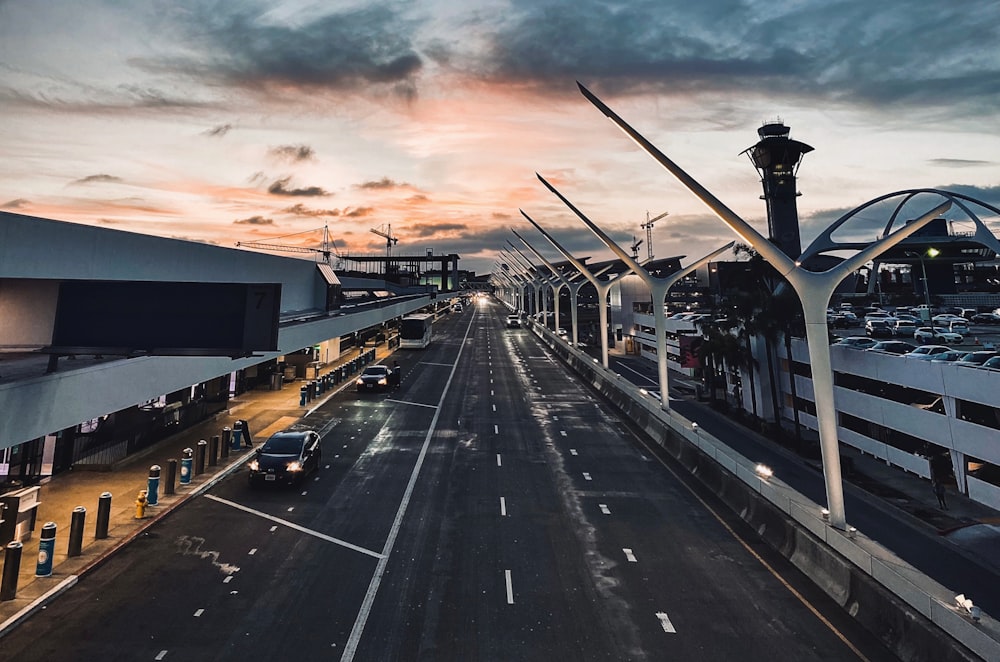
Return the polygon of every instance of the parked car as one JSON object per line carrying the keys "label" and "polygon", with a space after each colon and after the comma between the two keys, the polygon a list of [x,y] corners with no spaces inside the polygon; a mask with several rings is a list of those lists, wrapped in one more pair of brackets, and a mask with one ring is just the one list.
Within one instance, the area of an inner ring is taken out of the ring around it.
{"label": "parked car", "polygon": [[911,358],[919,360],[931,360],[936,356],[953,350],[949,347],[944,345],[923,345],[916,348],[912,351],[904,355],[907,358]]}
{"label": "parked car", "polygon": [[976,367],[980,366],[988,360],[1000,354],[995,351],[976,351],[968,353],[959,360],[955,362],[956,365],[971,366]]}
{"label": "parked car", "polygon": [[972,316],[971,321],[977,324],[987,324],[989,325],[1000,324],[1000,316],[994,313],[988,312],[986,313],[979,313]]}
{"label": "parked car", "polygon": [[320,435],[313,430],[279,432],[271,436],[256,452],[256,456],[248,464],[250,485],[272,482],[292,484],[299,481],[318,466],[321,456]]}
{"label": "parked car", "polygon": [[902,341],[888,340],[878,342],[874,345],[866,349],[866,351],[877,351],[900,355],[909,353],[916,349],[916,346]]}
{"label": "parked car", "polygon": [[941,344],[957,344],[963,342],[964,338],[961,334],[955,333],[941,328],[933,327],[918,327],[914,333],[914,338],[917,342],[924,343],[931,342]]}
{"label": "parked car", "polygon": [[865,329],[867,335],[873,338],[885,338],[893,336],[892,331],[887,319],[876,319],[866,320]]}
{"label": "parked car", "polygon": [[933,362],[956,362],[965,356],[968,352],[964,350],[950,350],[947,352],[936,354],[929,359]]}
{"label": "parked car", "polygon": [[399,386],[400,376],[399,371],[382,364],[367,366],[355,382],[357,392],[380,390],[378,391],[383,391],[395,386]]}
{"label": "parked car", "polygon": [[877,341],[866,336],[852,336],[843,338],[833,344],[844,346],[861,349],[866,349],[877,343]]}
{"label": "parked car", "polygon": [[917,327],[914,321],[898,319],[892,327],[893,334],[898,337],[907,337],[912,338]]}

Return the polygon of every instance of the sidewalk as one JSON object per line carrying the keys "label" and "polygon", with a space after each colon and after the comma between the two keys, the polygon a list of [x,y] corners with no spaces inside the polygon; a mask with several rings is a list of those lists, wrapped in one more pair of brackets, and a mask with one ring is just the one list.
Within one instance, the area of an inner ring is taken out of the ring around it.
{"label": "sidewalk", "polygon": [[[205,472],[193,476],[190,485],[175,484],[175,495],[163,495],[168,461],[175,458],[180,463],[185,448],[195,449],[199,440],[211,440],[213,435],[221,435],[224,427],[233,428],[236,420],[247,420],[256,445],[275,433],[292,425],[310,410],[337,393],[353,385],[354,377],[350,376],[303,407],[299,407],[301,380],[286,385],[280,390],[255,390],[231,399],[227,410],[160,442],[151,448],[125,459],[110,472],[70,471],[54,476],[42,485],[35,529],[30,540],[24,541],[16,598],[0,602],[0,637],[46,603],[76,583],[78,577],[99,566],[102,561],[136,537],[152,524],[189,499],[201,493],[229,474],[239,470],[253,454],[250,449],[230,450],[228,459],[220,457],[217,466],[209,466],[210,458],[206,452]],[[58,525],[52,576],[43,578],[35,577],[42,524],[52,521]],[[158,505],[147,506],[144,519],[135,519],[138,492],[146,489],[150,465],[162,466]],[[78,505],[87,509],[81,556],[71,558],[67,555],[72,511]],[[95,540],[98,499],[105,490],[113,495],[107,540]],[[358,354],[351,351],[323,369],[324,373],[339,367]],[[376,348],[376,362],[383,360],[394,352],[385,343]]]}

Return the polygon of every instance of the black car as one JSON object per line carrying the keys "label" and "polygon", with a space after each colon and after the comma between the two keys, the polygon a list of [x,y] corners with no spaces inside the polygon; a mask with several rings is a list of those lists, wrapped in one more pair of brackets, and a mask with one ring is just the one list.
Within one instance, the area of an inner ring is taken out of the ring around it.
{"label": "black car", "polygon": [[249,463],[249,481],[251,485],[274,482],[292,484],[300,480],[313,470],[317,468],[321,457],[320,437],[318,433],[312,430],[279,432],[270,437],[264,445],[256,451],[256,456]]}
{"label": "black car", "polygon": [[367,366],[355,382],[357,392],[374,391],[384,391],[394,386],[398,386],[400,381],[400,373],[398,369],[394,369],[382,364]]}

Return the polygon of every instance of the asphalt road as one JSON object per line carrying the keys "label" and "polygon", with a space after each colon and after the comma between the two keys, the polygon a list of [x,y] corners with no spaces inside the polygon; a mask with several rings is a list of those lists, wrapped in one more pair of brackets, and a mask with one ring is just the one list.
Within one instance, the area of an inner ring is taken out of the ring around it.
{"label": "asphalt road", "polygon": [[291,489],[250,489],[244,472],[232,476],[159,523],[2,641],[2,658],[13,660],[664,660],[894,660],[790,564],[768,550],[743,523],[642,443],[525,330],[503,329],[504,309],[488,302],[438,321],[430,348],[396,354],[403,368],[402,386],[386,394],[342,393],[302,422],[324,432],[322,468]]}

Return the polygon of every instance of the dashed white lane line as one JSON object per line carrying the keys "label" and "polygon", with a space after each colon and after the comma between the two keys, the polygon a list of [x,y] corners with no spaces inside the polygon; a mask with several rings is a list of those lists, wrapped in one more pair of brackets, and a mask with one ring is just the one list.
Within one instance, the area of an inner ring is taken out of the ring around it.
{"label": "dashed white lane line", "polygon": [[662,612],[657,612],[656,616],[659,620],[663,629],[667,633],[676,633],[675,629],[666,613]]}
{"label": "dashed white lane line", "polygon": [[509,570],[505,570],[505,580],[506,588],[507,604],[514,604],[514,601],[512,585],[511,570],[507,569]]}
{"label": "dashed white lane line", "polygon": [[591,474],[587,472],[583,472],[582,474],[585,480],[590,481],[592,480]]}
{"label": "dashed white lane line", "polygon": [[577,456],[578,454],[577,450],[575,449],[570,449],[570,454],[573,456]]}
{"label": "dashed white lane line", "polygon": [[154,659],[154,660],[159,661],[163,660],[166,656],[168,652],[168,650],[164,649],[159,652]]}
{"label": "dashed white lane line", "polygon": [[568,436],[567,435],[567,432],[564,430],[560,430],[560,435],[564,437]]}
{"label": "dashed white lane line", "polygon": [[248,555],[255,555],[257,551],[257,548],[253,548],[249,550]]}
{"label": "dashed white lane line", "polygon": [[499,453],[496,454],[496,459],[497,465],[498,467],[502,466],[501,454]]}
{"label": "dashed white lane line", "polygon": [[612,513],[611,512],[609,508],[606,504],[599,504],[599,508],[601,512],[605,515],[609,515]]}
{"label": "dashed white lane line", "polygon": [[634,554],[632,548],[623,548],[622,550],[625,555],[627,560],[632,563],[637,563],[637,559]]}
{"label": "dashed white lane line", "polygon": [[209,494],[205,494],[204,497],[229,506],[271,521],[278,524],[295,530],[347,548],[378,559],[382,559],[384,555],[352,544],[337,538],[314,531],[289,521],[250,508],[229,500]]}
{"label": "dashed white lane line", "polygon": [[199,609],[194,612],[194,617],[199,617],[203,614],[205,610],[203,609]]}
{"label": "dashed white lane line", "polygon": [[505,497],[500,497],[500,508],[501,516],[507,516]]}

